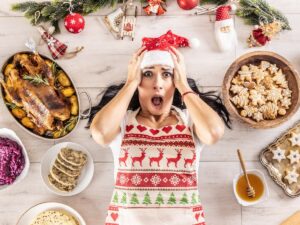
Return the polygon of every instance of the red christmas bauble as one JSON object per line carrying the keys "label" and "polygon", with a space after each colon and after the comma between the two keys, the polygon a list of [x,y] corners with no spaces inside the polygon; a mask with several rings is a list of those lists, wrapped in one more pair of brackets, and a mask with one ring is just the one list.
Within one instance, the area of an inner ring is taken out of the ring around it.
{"label": "red christmas bauble", "polygon": [[194,8],[199,5],[199,0],[177,0],[177,2],[180,8],[184,9],[185,10],[190,10]]}
{"label": "red christmas bauble", "polygon": [[79,33],[84,29],[85,25],[85,21],[82,15],[81,15],[77,13],[70,13],[65,17],[64,22],[65,27],[69,32],[77,34],[78,33]]}

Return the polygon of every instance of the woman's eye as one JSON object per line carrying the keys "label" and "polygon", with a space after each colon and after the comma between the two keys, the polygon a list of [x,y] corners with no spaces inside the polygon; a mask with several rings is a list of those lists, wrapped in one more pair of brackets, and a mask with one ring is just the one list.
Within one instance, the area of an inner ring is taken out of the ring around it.
{"label": "woman's eye", "polygon": [[152,76],[152,72],[150,71],[145,71],[143,74],[143,76],[147,77],[151,77]]}
{"label": "woman's eye", "polygon": [[168,72],[164,72],[163,75],[165,77],[172,77],[174,75],[172,73]]}

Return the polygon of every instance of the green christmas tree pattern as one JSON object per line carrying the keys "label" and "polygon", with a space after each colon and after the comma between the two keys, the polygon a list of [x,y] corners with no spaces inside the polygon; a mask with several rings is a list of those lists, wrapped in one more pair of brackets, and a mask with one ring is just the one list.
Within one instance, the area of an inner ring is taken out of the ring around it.
{"label": "green christmas tree pattern", "polygon": [[186,193],[184,193],[180,201],[180,204],[188,204],[188,198]]}
{"label": "green christmas tree pattern", "polygon": [[[185,205],[189,204],[189,202],[194,205],[201,202],[200,201],[200,195],[195,192],[193,192],[191,196],[190,202],[187,193],[183,193],[183,194],[178,204]],[[118,193],[117,190],[114,194],[113,199],[113,203],[117,204],[120,203],[125,205],[127,202],[128,197],[126,192],[123,192],[122,196],[121,198],[121,193]],[[143,199],[142,204],[146,205],[147,206],[153,204],[151,198],[150,193],[146,192]],[[176,205],[177,203],[177,199],[173,191],[171,193],[166,203],[169,205]],[[155,204],[161,205],[165,203],[163,196],[161,192],[159,192],[155,200]],[[137,193],[134,192],[130,200],[130,204],[131,204],[135,205],[140,204]]]}
{"label": "green christmas tree pattern", "polygon": [[192,203],[193,204],[197,204],[198,202],[197,196],[195,192],[192,194],[191,204]]}
{"label": "green christmas tree pattern", "polygon": [[121,199],[121,203],[123,204],[127,204],[127,197],[126,192],[124,192]]}
{"label": "green christmas tree pattern", "polygon": [[130,203],[136,205],[134,204],[139,204],[139,201],[136,193],[133,193],[132,197],[130,201]]}
{"label": "green christmas tree pattern", "polygon": [[168,200],[168,204],[171,205],[176,204],[176,198],[173,192],[170,194],[170,196]]}
{"label": "green christmas tree pattern", "polygon": [[164,204],[164,201],[161,193],[159,193],[156,199],[155,204],[160,204],[158,205]]}
{"label": "green christmas tree pattern", "polygon": [[119,202],[118,197],[118,193],[116,191],[113,198],[113,202],[116,203],[118,203]]}
{"label": "green christmas tree pattern", "polygon": [[198,196],[198,203],[202,202],[201,201],[199,193]]}
{"label": "green christmas tree pattern", "polygon": [[144,197],[143,204],[147,205],[152,204],[149,193],[147,191]]}

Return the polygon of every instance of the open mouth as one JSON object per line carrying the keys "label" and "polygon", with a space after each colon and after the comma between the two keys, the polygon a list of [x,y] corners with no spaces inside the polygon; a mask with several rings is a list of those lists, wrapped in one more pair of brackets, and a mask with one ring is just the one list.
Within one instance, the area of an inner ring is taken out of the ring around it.
{"label": "open mouth", "polygon": [[156,107],[158,107],[162,105],[163,101],[163,100],[162,96],[154,96],[153,98],[152,96],[151,102],[152,100],[152,104]]}

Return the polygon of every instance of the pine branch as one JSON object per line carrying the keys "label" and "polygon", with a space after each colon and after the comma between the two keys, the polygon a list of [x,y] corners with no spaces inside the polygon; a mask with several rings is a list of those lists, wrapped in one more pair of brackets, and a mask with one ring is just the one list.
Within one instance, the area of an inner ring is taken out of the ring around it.
{"label": "pine branch", "polygon": [[220,5],[224,4],[228,2],[228,0],[202,0],[200,3],[200,5],[209,4],[213,4]]}
{"label": "pine branch", "polygon": [[259,25],[261,23],[270,23],[274,21],[275,20],[281,21],[282,23],[282,29],[285,30],[291,30],[291,28],[287,19],[281,12],[276,9],[275,9],[268,4],[265,0],[240,0],[240,8],[238,9],[236,15],[244,19],[247,24],[255,25]]}
{"label": "pine branch", "polygon": [[[60,0],[54,0],[48,1],[38,3],[33,1],[26,2],[14,4],[12,6],[12,10],[24,12],[25,17],[28,18],[33,25],[38,25],[43,22],[50,22],[55,28],[55,32],[59,32],[58,24],[59,20],[64,19],[69,13],[69,5],[64,2],[66,1]],[[87,15],[94,12],[103,7],[108,6],[113,6],[120,2],[123,2],[123,0],[72,0],[73,8],[72,12],[80,13],[84,15]]]}

